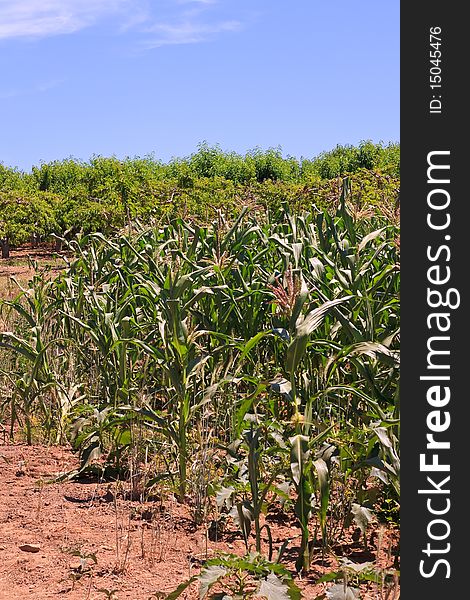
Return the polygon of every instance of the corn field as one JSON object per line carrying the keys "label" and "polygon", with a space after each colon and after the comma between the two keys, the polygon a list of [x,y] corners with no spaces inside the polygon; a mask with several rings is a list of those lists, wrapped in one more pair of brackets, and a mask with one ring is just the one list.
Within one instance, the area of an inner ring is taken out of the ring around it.
{"label": "corn field", "polygon": [[[226,220],[222,212],[205,228],[190,220],[176,219],[164,226],[152,227],[137,223],[114,237],[95,232],[63,243],[67,250],[65,267],[56,277],[36,275],[16,299],[0,304],[4,330],[0,335],[1,413],[9,437],[24,435],[28,444],[38,440],[71,445],[80,458],[80,468],[62,475],[69,478],[94,474],[104,478],[128,478],[143,497],[166,491],[190,506],[195,523],[233,519],[244,538],[247,551],[264,555],[269,564],[282,563],[282,549],[275,555],[268,524],[263,517],[275,505],[294,516],[301,538],[296,561],[297,572],[308,572],[315,548],[325,552],[354,521],[364,534],[376,506],[399,501],[399,248],[397,226],[385,217],[355,214],[346,177],[335,211],[315,209],[292,215],[287,205],[271,213],[242,210],[236,220]],[[286,597],[298,597],[286,583]]]}

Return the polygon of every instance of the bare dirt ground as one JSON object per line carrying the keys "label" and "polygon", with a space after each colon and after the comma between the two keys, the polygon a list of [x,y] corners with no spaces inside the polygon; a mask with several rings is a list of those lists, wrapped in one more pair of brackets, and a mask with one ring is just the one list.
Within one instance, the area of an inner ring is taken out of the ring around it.
{"label": "bare dirt ground", "polygon": [[[0,600],[63,598],[67,600],[96,600],[105,598],[143,600],[157,597],[156,592],[168,593],[190,576],[196,574],[204,560],[222,551],[243,555],[245,550],[243,540],[235,527],[229,525],[219,541],[208,540],[207,525],[195,526],[188,507],[178,504],[171,496],[143,504],[126,496],[116,483],[82,482],[48,483],[53,477],[76,466],[75,457],[66,448],[3,443],[0,448]],[[361,544],[348,537],[341,549],[343,554],[353,561],[376,560],[381,567],[393,567],[399,533],[394,529],[375,526],[367,553]],[[314,584],[318,578],[337,564],[332,557],[322,561],[320,549],[308,576],[296,580],[305,599],[312,600],[324,593],[330,584]],[[276,549],[288,537],[294,548],[299,531],[293,522],[270,522]],[[368,584],[360,597],[378,600],[397,600],[398,586],[389,597],[375,584]],[[197,588],[191,587],[180,597],[192,600],[198,598]],[[36,552],[29,552],[20,546],[29,545],[36,546]]]}
{"label": "bare dirt ground", "polygon": [[45,244],[38,247],[33,247],[30,245],[25,245],[19,248],[11,250],[9,259],[0,259],[0,298],[6,299],[10,299],[17,295],[20,291],[17,285],[12,278],[22,285],[31,279],[34,275],[36,266],[40,272],[49,273],[54,276],[64,265],[59,253],[54,252],[50,246]]}

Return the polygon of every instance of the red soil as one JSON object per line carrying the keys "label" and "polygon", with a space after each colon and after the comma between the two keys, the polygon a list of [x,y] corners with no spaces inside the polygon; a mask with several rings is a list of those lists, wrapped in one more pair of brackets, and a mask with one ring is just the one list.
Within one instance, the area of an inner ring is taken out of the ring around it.
{"label": "red soil", "polygon": [[[219,551],[244,555],[244,543],[235,526],[230,522],[220,541],[215,542],[208,539],[206,525],[195,526],[188,507],[180,504],[170,495],[163,500],[143,503],[126,498],[123,484],[80,482],[49,483],[50,478],[76,467],[76,460],[69,450],[59,447],[14,445],[0,444],[0,600],[63,598],[67,600],[96,600],[108,597],[117,599],[146,600],[156,597],[155,592],[169,592],[188,577],[197,573],[204,560]],[[353,561],[375,560],[380,567],[392,567],[399,533],[393,528],[375,527],[367,554],[362,545],[348,536],[339,550]],[[305,599],[312,600],[326,591],[330,584],[314,584],[318,578],[337,564],[332,557],[322,561],[320,548],[308,576],[296,580]],[[288,567],[292,569],[300,532],[294,521],[273,520],[270,524],[276,549],[288,537],[291,541],[286,557]],[[398,588],[388,598],[379,586],[369,584],[363,588],[362,598],[389,600],[398,598]],[[194,600],[198,598],[197,588],[191,587],[180,597]],[[23,544],[39,545],[39,552],[31,553],[20,549]],[[108,594],[115,589],[115,595]]]}

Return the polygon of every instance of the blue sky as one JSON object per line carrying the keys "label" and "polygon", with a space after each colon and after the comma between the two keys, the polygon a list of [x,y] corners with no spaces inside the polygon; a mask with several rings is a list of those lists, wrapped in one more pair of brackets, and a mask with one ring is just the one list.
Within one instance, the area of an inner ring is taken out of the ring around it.
{"label": "blue sky", "polygon": [[364,139],[387,142],[399,140],[399,1],[295,0],[0,0],[0,163],[29,171],[32,165],[71,157],[87,160],[93,155],[126,157],[152,154],[163,161],[193,153],[202,141],[242,153],[254,148],[281,147],[284,155],[312,157],[339,144],[355,144]]}

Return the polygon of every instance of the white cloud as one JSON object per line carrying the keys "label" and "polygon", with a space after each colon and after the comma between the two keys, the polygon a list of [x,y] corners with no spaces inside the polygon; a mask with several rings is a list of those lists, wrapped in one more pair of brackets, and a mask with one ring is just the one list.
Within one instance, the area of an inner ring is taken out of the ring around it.
{"label": "white cloud", "polygon": [[225,32],[234,32],[240,30],[242,24],[238,21],[222,21],[211,23],[206,23],[187,20],[172,24],[166,23],[157,23],[146,29],[150,33],[155,35],[144,43],[147,48],[154,48],[168,45],[197,43],[205,41],[217,34]]}
{"label": "white cloud", "polygon": [[[223,4],[220,0],[173,0],[166,5],[172,4],[173,10],[163,17],[154,15],[144,31],[148,34],[143,43],[144,48],[156,48],[167,45],[175,45],[199,43],[212,39],[219,34],[239,31],[242,27],[242,23],[238,20],[227,18],[227,15],[221,16]],[[179,5],[180,9],[175,10],[175,5]]]}
{"label": "white cloud", "polygon": [[73,34],[87,27],[116,18],[115,31],[122,34],[132,32],[142,38],[142,46],[148,49],[167,45],[186,44],[202,42],[222,33],[238,31],[241,27],[240,21],[220,16],[221,3],[219,0],[24,0],[0,0],[0,39],[29,38],[37,39],[62,34]]}
{"label": "white cloud", "polygon": [[118,15],[130,9],[132,2],[128,0],[0,0],[0,39],[15,38],[38,38],[61,34],[69,34],[94,24],[104,16]]}

